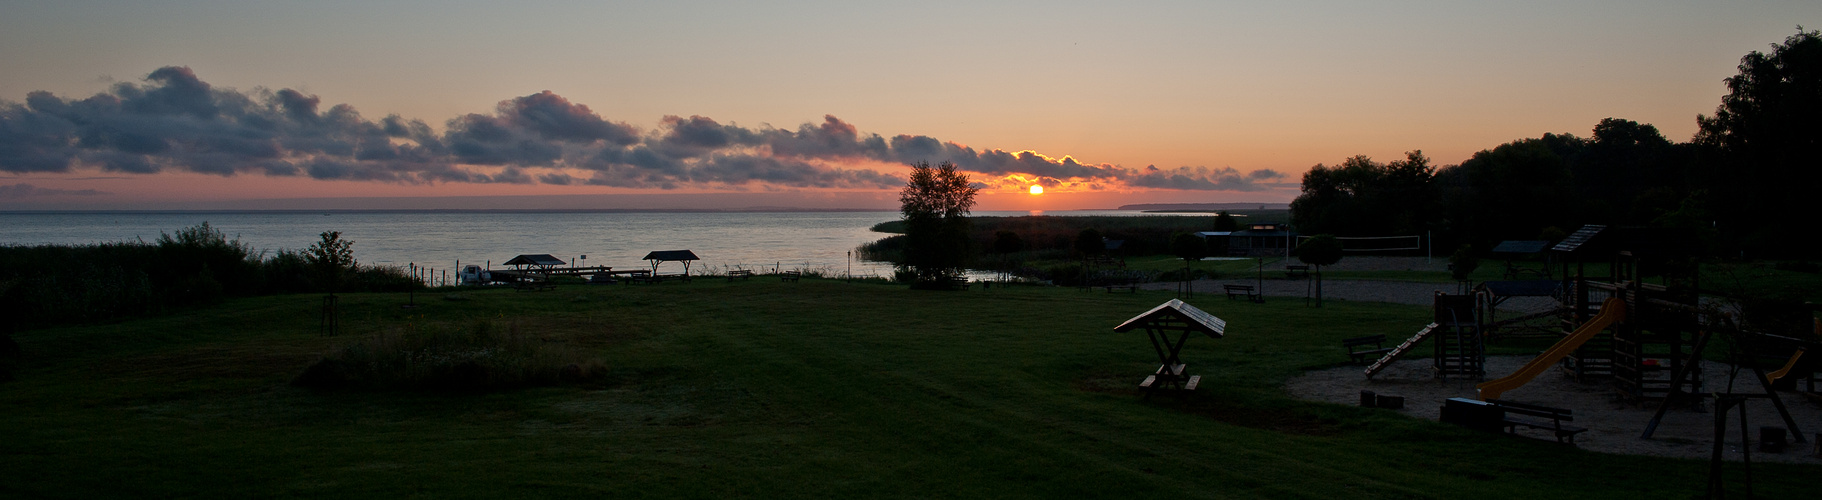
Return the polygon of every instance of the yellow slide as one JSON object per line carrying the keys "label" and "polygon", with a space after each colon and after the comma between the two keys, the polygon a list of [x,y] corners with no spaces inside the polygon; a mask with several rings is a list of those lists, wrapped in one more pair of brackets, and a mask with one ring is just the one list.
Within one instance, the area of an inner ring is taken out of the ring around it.
{"label": "yellow slide", "polygon": [[1624,300],[1614,297],[1605,301],[1599,314],[1544,352],[1533,359],[1513,374],[1476,385],[1482,400],[1496,399],[1504,392],[1521,387],[1574,351],[1586,342],[1613,324],[1624,320],[1626,313]]}
{"label": "yellow slide", "polygon": [[[1797,364],[1806,351],[1807,347],[1798,347],[1793,355],[1785,365],[1778,370],[1767,374],[1768,381],[1775,382],[1787,376]],[[1817,336],[1822,336],[1822,318],[1815,320]]]}

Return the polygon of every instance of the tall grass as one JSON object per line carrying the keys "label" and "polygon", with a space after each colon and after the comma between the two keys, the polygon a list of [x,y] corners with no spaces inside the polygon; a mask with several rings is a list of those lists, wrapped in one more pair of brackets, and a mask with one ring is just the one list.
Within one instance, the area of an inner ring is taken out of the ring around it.
{"label": "tall grass", "polygon": [[490,320],[480,319],[462,328],[444,324],[419,325],[407,324],[347,345],[323,357],[292,381],[292,385],[321,389],[411,390],[416,389],[479,391],[534,386],[545,386],[591,379],[605,372],[599,363],[589,359],[563,342],[544,339],[522,332],[517,323],[510,323],[502,330]]}

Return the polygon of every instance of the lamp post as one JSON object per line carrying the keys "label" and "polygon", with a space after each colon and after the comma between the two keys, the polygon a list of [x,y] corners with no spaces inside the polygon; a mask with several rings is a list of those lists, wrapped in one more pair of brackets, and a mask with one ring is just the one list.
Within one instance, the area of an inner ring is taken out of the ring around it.
{"label": "lamp post", "polygon": [[417,269],[414,262],[409,263],[411,276],[413,280],[413,284],[408,289],[408,304],[403,307],[409,309],[415,308],[415,289],[420,283]]}

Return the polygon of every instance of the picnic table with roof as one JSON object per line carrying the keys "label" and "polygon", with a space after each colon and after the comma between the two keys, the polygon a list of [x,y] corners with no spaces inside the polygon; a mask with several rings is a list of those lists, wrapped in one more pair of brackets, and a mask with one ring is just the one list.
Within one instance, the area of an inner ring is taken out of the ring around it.
{"label": "picnic table with roof", "polygon": [[1172,299],[1115,327],[1114,332],[1123,332],[1143,328],[1146,332],[1162,365],[1152,374],[1139,383],[1147,398],[1157,390],[1193,391],[1201,379],[1200,375],[1187,375],[1187,365],[1181,361],[1179,353],[1192,333],[1201,333],[1212,338],[1223,338],[1226,321],[1179,300]]}
{"label": "picnic table with roof", "polygon": [[[686,282],[690,280],[689,271],[691,262],[700,260],[691,250],[667,250],[650,252],[643,258],[651,263],[651,272],[649,280],[679,279]],[[680,274],[663,274],[659,272],[660,265],[666,262],[682,262],[684,271]]]}

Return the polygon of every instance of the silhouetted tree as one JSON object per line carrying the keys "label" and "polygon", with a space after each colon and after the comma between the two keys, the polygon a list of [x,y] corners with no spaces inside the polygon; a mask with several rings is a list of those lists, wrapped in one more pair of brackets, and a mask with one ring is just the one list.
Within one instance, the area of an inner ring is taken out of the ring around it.
{"label": "silhouetted tree", "polygon": [[1568,159],[1578,155],[1586,148],[1586,141],[1572,135],[1546,134],[1541,138],[1519,140],[1478,152],[1458,166],[1441,169],[1435,174],[1443,208],[1439,224],[1454,241],[1481,245],[1504,239],[1530,239],[1546,226],[1579,227],[1581,220]]}
{"label": "silhouetted tree", "polygon": [[932,286],[959,277],[968,257],[968,214],[974,204],[977,191],[953,163],[945,162],[934,168],[925,161],[914,165],[907,184],[901,192],[901,213],[906,226],[905,263],[916,273],[918,285]]}
{"label": "silhouetted tree", "polygon": [[1206,257],[1208,253],[1208,248],[1204,239],[1194,234],[1183,233],[1174,237],[1171,243],[1172,254],[1184,260],[1185,267],[1181,280],[1180,293],[1186,293],[1190,291],[1188,283],[1194,279],[1191,264]]}
{"label": "silhouetted tree", "polygon": [[995,238],[991,247],[993,252],[1001,254],[1014,253],[1022,250],[1024,246],[1023,242],[1016,232],[1008,231],[999,231],[995,233]]}
{"label": "silhouetted tree", "polygon": [[1230,232],[1239,230],[1239,225],[1236,218],[1231,215],[1226,211],[1219,211],[1215,220],[1213,230],[1219,232]]}
{"label": "silhouetted tree", "polygon": [[1729,92],[1712,116],[1699,116],[1696,143],[1719,150],[1720,158],[1702,179],[1715,198],[1713,206],[1722,211],[1720,229],[1746,247],[1772,253],[1815,255],[1815,246],[1775,244],[1782,234],[1813,234],[1818,228],[1813,199],[1816,186],[1822,185],[1822,110],[1822,34],[1800,30],[1772,48],[1771,53],[1751,52],[1742,58],[1738,74],[1725,80]]}
{"label": "silhouetted tree", "polygon": [[1105,251],[1105,243],[1103,235],[1097,230],[1091,228],[1082,230],[1078,235],[1074,242],[1073,246],[1076,251],[1085,258],[1100,254]]}
{"label": "silhouetted tree", "polygon": [[1426,229],[1433,218],[1436,197],[1432,187],[1434,169],[1420,151],[1409,151],[1405,159],[1383,164],[1364,156],[1354,156],[1333,167],[1318,164],[1303,175],[1302,194],[1291,203],[1292,224],[1304,231],[1361,236],[1375,236],[1419,234]]}
{"label": "silhouetted tree", "polygon": [[1333,234],[1320,234],[1310,238],[1299,244],[1295,250],[1299,261],[1315,267],[1316,306],[1320,307],[1322,303],[1322,267],[1335,264],[1343,257],[1343,245]]}
{"label": "silhouetted tree", "polygon": [[305,252],[305,259],[320,287],[328,293],[333,295],[347,274],[355,268],[357,264],[352,254],[352,240],[342,240],[340,231],[326,231],[320,234],[320,240],[312,244]]}

